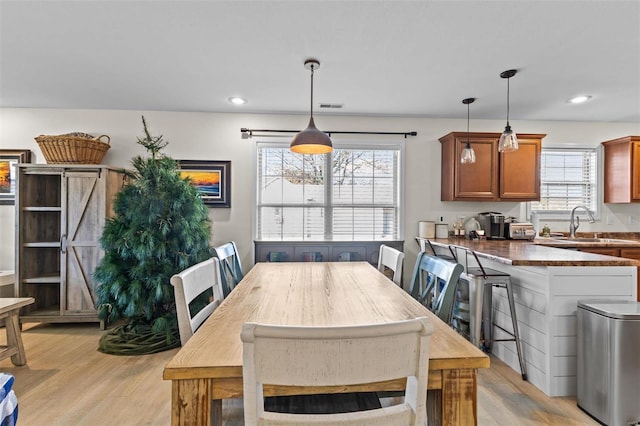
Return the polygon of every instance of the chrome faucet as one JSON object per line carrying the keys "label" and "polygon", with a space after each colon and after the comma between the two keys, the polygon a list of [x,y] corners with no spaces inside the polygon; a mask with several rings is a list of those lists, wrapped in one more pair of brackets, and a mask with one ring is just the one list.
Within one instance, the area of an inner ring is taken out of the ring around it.
{"label": "chrome faucet", "polygon": [[589,223],[594,223],[595,219],[587,207],[583,205],[579,205],[574,207],[571,212],[570,219],[569,238],[575,238],[575,233],[578,228],[580,224],[579,217],[575,216],[576,209],[580,208],[584,209],[587,214],[589,219]]}

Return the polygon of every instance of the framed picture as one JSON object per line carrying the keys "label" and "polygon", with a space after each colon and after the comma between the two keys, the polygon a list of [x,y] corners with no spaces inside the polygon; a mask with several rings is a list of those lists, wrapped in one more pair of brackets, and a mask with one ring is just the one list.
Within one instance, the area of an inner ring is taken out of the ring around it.
{"label": "framed picture", "polygon": [[31,150],[4,150],[4,149],[0,151],[0,205],[10,205],[15,203],[16,187],[16,177],[17,171],[14,164],[23,163],[31,163]]}
{"label": "framed picture", "polygon": [[178,160],[182,177],[189,177],[198,190],[204,203],[209,207],[229,208],[231,205],[230,191],[231,185],[231,161],[211,161],[189,160]]}

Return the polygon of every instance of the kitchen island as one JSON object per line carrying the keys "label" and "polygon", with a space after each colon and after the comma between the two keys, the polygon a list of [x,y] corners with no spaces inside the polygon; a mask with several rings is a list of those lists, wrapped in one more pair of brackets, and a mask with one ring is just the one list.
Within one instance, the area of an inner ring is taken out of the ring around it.
{"label": "kitchen island", "polygon": [[[624,300],[635,301],[637,297],[637,267],[640,262],[635,260],[552,247],[521,240],[498,240],[435,239],[429,240],[438,254],[456,255],[457,261],[466,267],[476,267],[476,262],[470,251],[475,252],[483,266],[510,274],[515,298],[520,335],[529,381],[550,396],[567,396],[576,395],[576,313],[578,300]],[[494,321],[507,329],[511,329],[511,320],[505,290],[495,289],[493,295]],[[494,342],[491,352],[519,372],[519,364],[514,342]],[[494,338],[507,340],[510,336],[495,327]],[[425,239],[417,238],[422,248],[431,252]]]}

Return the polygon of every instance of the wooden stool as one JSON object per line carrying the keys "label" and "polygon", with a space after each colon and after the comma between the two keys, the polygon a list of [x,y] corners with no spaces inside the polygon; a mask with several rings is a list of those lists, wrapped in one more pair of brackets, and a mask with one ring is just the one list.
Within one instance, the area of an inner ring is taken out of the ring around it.
{"label": "wooden stool", "polygon": [[21,336],[21,331],[19,321],[19,309],[35,302],[34,298],[30,297],[25,298],[0,298],[0,319],[5,319],[5,325],[7,337],[7,346],[0,351],[0,360],[10,356],[14,365],[21,366],[26,364],[26,357]]}

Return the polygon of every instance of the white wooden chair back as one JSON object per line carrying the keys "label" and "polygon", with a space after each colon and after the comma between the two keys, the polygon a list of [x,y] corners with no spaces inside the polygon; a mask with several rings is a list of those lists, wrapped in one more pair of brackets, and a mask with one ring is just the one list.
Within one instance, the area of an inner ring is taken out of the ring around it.
{"label": "white wooden chair back", "polygon": [[[310,327],[280,326],[251,323],[244,323],[241,335],[243,343],[243,387],[245,425],[321,424],[342,425],[426,425],[426,408],[429,347],[433,326],[424,316],[416,319],[383,324],[334,327]],[[371,383],[407,377],[404,403],[372,410],[335,414],[295,414],[268,412],[264,410],[263,385],[299,386],[312,388],[320,386],[338,386]]]}
{"label": "white wooden chair back", "polygon": [[392,278],[393,282],[401,286],[403,262],[404,258],[404,253],[394,248],[382,244],[379,249],[378,270],[384,273],[385,268],[391,269],[394,273]]}
{"label": "white wooden chair back", "polygon": [[213,248],[213,255],[220,260],[220,270],[222,281],[222,285],[224,297],[227,297],[233,289],[243,278],[243,273],[237,248],[235,242],[231,241],[220,246]]}
{"label": "white wooden chair back", "polygon": [[[219,261],[215,258],[211,258],[192,266],[178,274],[173,275],[170,280],[171,283],[174,287],[177,314],[181,344],[184,345],[200,326],[211,314],[223,300],[223,296],[221,284]],[[212,292],[212,296],[201,310],[191,315],[190,303],[209,288]]]}

